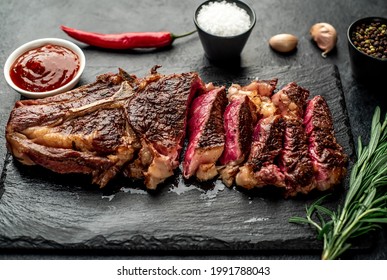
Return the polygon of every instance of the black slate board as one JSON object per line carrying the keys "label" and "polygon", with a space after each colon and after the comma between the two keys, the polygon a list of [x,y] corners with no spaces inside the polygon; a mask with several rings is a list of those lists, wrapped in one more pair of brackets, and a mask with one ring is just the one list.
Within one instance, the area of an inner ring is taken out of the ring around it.
{"label": "black slate board", "polygon": [[[307,227],[291,224],[287,220],[293,216],[304,216],[305,204],[313,201],[322,194],[316,193],[311,196],[285,200],[277,193],[265,190],[251,193],[246,193],[234,188],[228,189],[217,181],[201,185],[195,182],[184,182],[179,172],[159,188],[157,192],[150,194],[141,189],[133,189],[135,184],[121,178],[115,180],[107,190],[100,190],[90,185],[88,177],[77,175],[58,175],[39,167],[27,167],[15,162],[9,154],[5,161],[0,183],[0,249],[56,249],[92,249],[146,251],[153,250],[305,250],[315,249],[319,251],[321,244],[315,240],[315,232]],[[202,68],[198,71],[205,82],[230,85],[231,82],[245,84],[254,78],[264,79],[279,78],[279,88],[292,80],[309,89],[312,96],[320,94],[326,98],[333,115],[337,140],[352,159],[354,148],[338,70],[334,64],[315,68],[298,67],[266,68],[245,68],[225,69],[213,67]],[[81,82],[91,82],[97,74],[116,70],[111,68],[89,68]],[[340,201],[346,188],[339,188],[329,201],[329,206],[336,206]],[[188,71],[194,69],[160,69],[162,73]],[[147,72],[138,70],[133,72],[141,76]]]}

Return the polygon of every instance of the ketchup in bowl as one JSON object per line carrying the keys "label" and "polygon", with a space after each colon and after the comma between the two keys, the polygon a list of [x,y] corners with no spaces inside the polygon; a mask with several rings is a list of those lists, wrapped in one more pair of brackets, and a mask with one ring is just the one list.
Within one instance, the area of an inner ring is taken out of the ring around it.
{"label": "ketchup in bowl", "polygon": [[61,87],[67,84],[76,76],[80,66],[79,57],[71,50],[62,46],[51,44],[47,44],[26,52],[17,58],[11,67],[10,72],[10,77],[15,85],[25,90],[33,92],[47,92]]}

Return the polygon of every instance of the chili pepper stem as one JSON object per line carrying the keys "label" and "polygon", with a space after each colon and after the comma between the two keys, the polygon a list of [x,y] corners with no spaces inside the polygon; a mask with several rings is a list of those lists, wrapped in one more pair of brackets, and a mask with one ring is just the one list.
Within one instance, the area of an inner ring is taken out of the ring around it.
{"label": "chili pepper stem", "polygon": [[176,39],[188,36],[196,32],[197,32],[197,30],[193,30],[193,31],[179,35],[174,35],[176,34],[171,33],[172,40],[174,41]]}

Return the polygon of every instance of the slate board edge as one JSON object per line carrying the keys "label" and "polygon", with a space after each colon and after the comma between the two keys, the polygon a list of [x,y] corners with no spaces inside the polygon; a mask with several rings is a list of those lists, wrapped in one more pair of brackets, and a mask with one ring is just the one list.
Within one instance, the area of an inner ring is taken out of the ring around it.
{"label": "slate board edge", "polygon": [[39,236],[33,238],[27,237],[9,238],[4,236],[0,236],[0,242],[2,250],[16,251],[19,250],[46,250],[87,251],[91,250],[106,251],[146,252],[157,251],[165,252],[182,251],[202,252],[204,253],[221,251],[226,252],[254,252],[258,253],[262,251],[282,252],[284,251],[295,252],[300,251],[299,244],[301,243],[304,245],[301,251],[320,251],[322,246],[321,242],[314,239],[297,238],[292,240],[272,241],[254,243],[237,241],[233,242],[215,239],[216,238],[201,236],[191,236],[183,235],[167,236],[164,238],[155,238],[151,236],[137,235],[128,238],[124,241],[110,240],[103,236],[99,235],[83,242],[75,243],[60,243],[45,239]]}

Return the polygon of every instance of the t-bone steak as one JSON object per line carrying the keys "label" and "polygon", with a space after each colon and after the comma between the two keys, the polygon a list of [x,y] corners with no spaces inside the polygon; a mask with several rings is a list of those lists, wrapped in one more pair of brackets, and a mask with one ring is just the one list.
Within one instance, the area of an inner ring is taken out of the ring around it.
{"label": "t-bone steak", "polygon": [[[157,72],[158,66],[154,66],[146,77],[139,78],[120,69],[118,74],[105,74],[98,76],[95,82],[55,96],[36,100],[24,100],[16,102],[8,121],[6,129],[7,146],[14,158],[26,165],[39,165],[58,173],[80,173],[90,175],[94,184],[104,187],[119,173],[134,180],[143,180],[146,189],[156,189],[158,185],[176,173],[182,158],[182,173],[184,180],[192,178],[202,181],[214,179],[219,175],[225,185],[249,189],[273,186],[280,188],[286,197],[306,194],[315,189],[322,191],[331,189],[342,181],[346,173],[348,159],[335,137],[332,117],[328,105],[321,95],[308,100],[310,91],[292,82],[275,92],[278,80],[254,80],[244,86],[232,83],[228,89],[223,85],[205,84],[196,72],[164,75]],[[185,155],[181,154],[186,143]]]}
{"label": "t-bone steak", "polygon": [[99,76],[96,82],[56,96],[37,100],[18,101],[11,113],[6,130],[7,146],[16,159],[27,165],[39,165],[59,173],[82,173],[91,175],[94,183],[103,187],[119,172],[126,168],[126,174],[135,178],[145,178],[145,185],[151,189],[171,175],[177,166],[185,135],[186,120],[189,106],[196,93],[204,86],[197,73],[174,74],[165,76],[158,74],[154,67],[150,75],[142,79],[129,75],[122,70],[117,75],[107,74]]}

